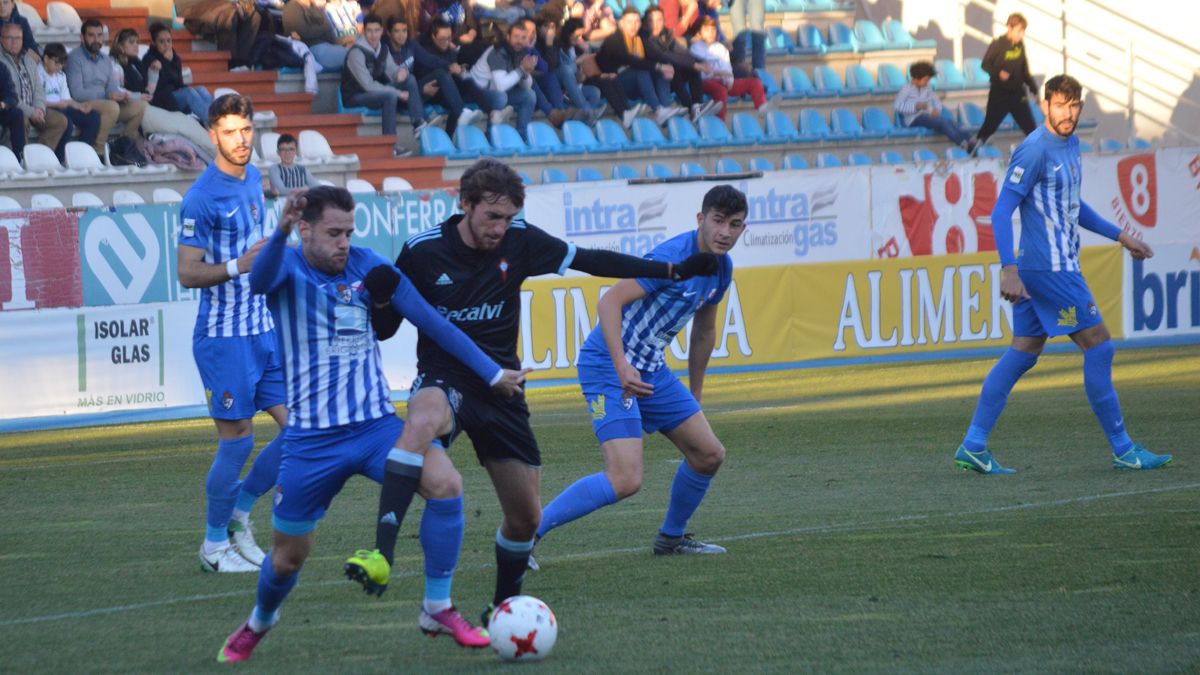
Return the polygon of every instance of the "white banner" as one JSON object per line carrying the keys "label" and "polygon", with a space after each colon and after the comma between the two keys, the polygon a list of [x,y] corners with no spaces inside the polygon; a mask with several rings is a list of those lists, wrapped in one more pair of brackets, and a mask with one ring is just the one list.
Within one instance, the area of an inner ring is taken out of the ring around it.
{"label": "white banner", "polygon": [[[746,267],[862,259],[869,255],[869,211],[870,173],[864,168],[773,173],[763,178],[728,182],[747,194],[749,204],[748,227],[733,254],[737,266]],[[719,182],[709,181],[636,185],[612,182],[538,186],[528,190],[525,207],[526,220],[581,247],[605,249],[641,256],[666,239],[695,228],[704,195]]]}

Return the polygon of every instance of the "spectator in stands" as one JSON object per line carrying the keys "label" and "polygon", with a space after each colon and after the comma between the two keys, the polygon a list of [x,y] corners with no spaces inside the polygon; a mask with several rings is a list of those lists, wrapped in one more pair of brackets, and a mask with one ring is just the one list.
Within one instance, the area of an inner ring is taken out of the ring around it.
{"label": "spectator in stands", "polygon": [[[384,135],[396,135],[400,103],[408,101],[410,93],[401,88],[402,78],[407,79],[407,72],[402,72],[382,43],[384,28],[382,18],[369,13],[363,20],[363,34],[348,53],[341,77],[341,94],[346,105],[380,109],[382,113],[382,131]],[[412,153],[397,139],[393,152],[398,158]],[[419,115],[416,119],[424,121]]]}
{"label": "spectator in stands", "polygon": [[628,99],[639,98],[654,110],[656,123],[662,124],[672,117],[686,112],[684,108],[673,105],[670,82],[675,73],[673,66],[668,63],[655,63],[647,58],[645,46],[639,34],[641,26],[641,16],[635,8],[627,6],[618,23],[618,31],[604,40],[597,55],[597,64],[603,73],[617,73],[617,79]]}
{"label": "spectator in stands", "polygon": [[83,22],[81,29],[82,44],[68,54],[66,73],[72,98],[85,102],[91,102],[94,109],[100,112],[101,120],[95,147],[102,157],[109,132],[118,120],[124,123],[123,135],[139,143],[144,140],[139,130],[148,103],[139,96],[122,89],[118,80],[114,62],[100,51],[104,28],[99,19],[89,18]]}
{"label": "spectator in stands", "polygon": [[[131,28],[125,28],[118,32],[110,47],[109,55],[118,68],[120,85],[130,93],[137,96],[146,101],[152,101],[157,83],[157,78],[152,81],[148,78],[138,57],[139,51],[139,37],[137,31]],[[171,107],[166,109],[172,111],[179,110],[171,97]]]}
{"label": "spectator in stands", "polygon": [[653,5],[646,9],[642,33],[648,59],[657,63],[666,63],[672,65],[675,71],[674,76],[671,80],[671,89],[682,106],[689,109],[693,122],[721,105],[715,99],[703,104],[703,93],[702,73],[711,73],[711,66],[692,55],[684,45],[666,28],[663,11],[657,6]]}
{"label": "spectator in stands", "polygon": [[926,128],[941,133],[969,153],[974,153],[977,143],[968,133],[960,129],[953,119],[942,115],[944,106],[930,86],[930,82],[936,71],[932,63],[925,61],[918,61],[910,66],[910,81],[899,92],[894,103],[894,108],[901,116],[904,126]]}
{"label": "spectator in stands", "polygon": [[22,50],[33,50],[40,53],[40,48],[36,41],[28,21],[17,9],[15,0],[0,0],[0,27],[11,24],[20,26],[22,37]]}
{"label": "spectator in stands", "polygon": [[699,7],[699,0],[659,0],[657,6],[663,11],[665,28],[677,38],[686,39],[694,36],[698,29]]}
{"label": "spectator in stands", "polygon": [[[17,96],[17,106],[22,113],[26,127],[33,126],[38,132],[38,141],[54,150],[59,148],[68,126],[67,118],[55,109],[47,108],[44,90],[39,72],[40,60],[35,50],[22,50],[23,38],[21,27],[13,23],[7,23],[0,30],[0,60],[14,85]],[[27,139],[29,134],[24,130],[24,134]]]}
{"label": "spectator in stands", "polygon": [[82,103],[72,99],[64,70],[67,58],[67,51],[61,43],[50,43],[45,45],[39,73],[45,93],[47,107],[52,108],[62,114],[67,120],[67,127],[56,149],[56,154],[63,158],[66,143],[71,139],[73,129],[77,129],[79,141],[95,147],[100,121],[100,114],[88,103]]}
{"label": "spectator in stands", "polygon": [[[414,46],[414,73],[421,85],[431,82],[438,83],[437,95],[431,100],[439,102],[447,109],[446,132],[452,136],[459,125],[471,124],[493,110],[504,108],[504,100],[497,101],[478,86],[467,74],[466,68],[458,61],[458,48],[452,40],[453,28],[439,16],[432,19],[429,30]],[[483,112],[465,107],[466,102],[479,105]]]}
{"label": "spectator in stands", "polygon": [[1021,13],[1013,13],[1007,18],[1007,33],[995,39],[989,46],[982,61],[982,67],[990,76],[990,85],[985,118],[977,136],[979,143],[986,142],[1003,121],[1006,115],[1011,114],[1014,120],[1026,135],[1032,133],[1036,128],[1025,91],[1027,87],[1036,99],[1038,91],[1028,66],[1023,39],[1028,22]]}
{"label": "spectator in stands", "polygon": [[305,166],[296,163],[298,148],[297,138],[290,134],[280,134],[277,143],[277,151],[280,160],[278,164],[271,165],[268,171],[271,197],[283,197],[298,189],[317,186],[321,184]]}
{"label": "spectator in stands", "polygon": [[23,153],[26,143],[25,120],[24,114],[19,106],[16,90],[10,73],[7,68],[0,68],[0,129],[7,130],[11,147],[18,159],[23,158]]}
{"label": "spectator in stands", "polygon": [[475,0],[471,3],[475,19],[482,21],[493,21],[510,26],[523,19],[532,17],[532,12],[527,9],[521,0]]}
{"label": "spectator in stands", "polygon": [[606,110],[598,89],[589,85],[581,85],[579,78],[579,69],[574,56],[574,49],[569,39],[566,42],[567,48],[563,49],[563,41],[559,39],[559,34],[568,30],[582,32],[582,22],[578,19],[569,19],[560,27],[557,21],[543,18],[537,23],[538,37],[536,48],[542,59],[546,62],[562,93],[581,113],[584,120],[590,126],[595,124]]}
{"label": "spectator in stands", "polygon": [[447,120],[445,115],[428,116],[425,111],[425,100],[438,94],[439,85],[436,81],[420,82],[414,71],[417,42],[409,39],[408,22],[403,16],[393,16],[387,20],[386,26],[387,34],[386,46],[393,61],[398,66],[397,81],[402,89],[407,93],[407,106],[410,119],[418,136],[429,125],[441,125]]}
{"label": "spectator in stands", "polygon": [[[552,20],[540,25],[530,19],[523,19],[522,23],[529,38],[524,51],[524,55],[534,55],[537,59],[537,64],[532,74],[534,82],[532,89],[535,96],[535,107],[545,115],[550,123],[559,128],[568,119],[572,119],[580,115],[578,110],[568,108],[559,79],[549,61],[543,56],[542,51],[547,30],[553,31],[549,42],[552,48],[558,25]],[[541,42],[542,49],[538,49]]]}
{"label": "spectator in stands", "polygon": [[424,36],[429,34],[435,19],[440,19],[452,28],[452,32],[467,20],[467,11],[462,0],[421,0],[420,7],[420,34]]}
{"label": "spectator in stands", "polygon": [[147,75],[148,84],[156,82],[150,104],[168,110],[177,110],[207,120],[208,109],[214,98],[204,86],[189,86],[185,84],[182,61],[178,53],[174,50],[171,30],[164,23],[156,22],[148,27],[152,43],[141,61],[141,71]]}
{"label": "spectator in stands", "polygon": [[[509,26],[507,40],[488,47],[468,72],[480,88],[504,93],[506,105],[512,108],[516,115],[517,132],[524,138],[536,101],[532,88],[533,84],[532,73],[536,67],[537,57],[523,53],[530,41],[525,26],[519,22]],[[493,111],[492,116],[493,124],[506,115],[502,111]]]}
{"label": "spectator in stands", "polygon": [[750,96],[758,113],[763,114],[772,108],[776,102],[767,100],[762,82],[756,77],[735,77],[727,47],[717,40],[716,21],[711,17],[704,17],[700,23],[699,39],[692,43],[691,53],[711,67],[711,71],[703,75],[703,90],[720,104],[718,115],[723,121],[727,117],[727,100],[729,96]]}
{"label": "spectator in stands", "polygon": [[630,103],[617,79],[617,73],[606,73],[600,70],[597,60],[597,54],[584,39],[583,24],[576,19],[571,19],[563,26],[563,34],[565,41],[562,52],[569,58],[573,58],[577,65],[584,84],[599,91],[627,130],[631,128],[635,119],[650,109],[648,105],[641,103],[634,105]]}
{"label": "spectator in stands", "polygon": [[728,9],[734,41],[731,51],[731,60],[735,66],[736,73],[737,64],[746,62],[746,52],[749,48],[752,55],[750,59],[753,68],[765,67],[766,34],[765,29],[765,0],[723,0]]}
{"label": "spectator in stands", "polygon": [[579,0],[583,8],[580,18],[583,24],[584,34],[584,40],[594,43],[602,42],[617,31],[617,22],[612,8],[603,0]]}
{"label": "spectator in stands", "polygon": [[326,0],[288,0],[282,11],[282,25],[284,33],[292,38],[307,45],[321,69],[336,72],[340,71],[345,62],[348,46],[339,42],[348,42],[351,46],[357,37],[357,27],[352,39],[348,38],[338,39],[326,11]]}

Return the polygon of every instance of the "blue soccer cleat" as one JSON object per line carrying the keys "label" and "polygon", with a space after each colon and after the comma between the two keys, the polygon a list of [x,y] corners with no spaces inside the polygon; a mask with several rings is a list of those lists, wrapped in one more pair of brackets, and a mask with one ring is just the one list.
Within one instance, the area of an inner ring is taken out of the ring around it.
{"label": "blue soccer cleat", "polygon": [[1141,470],[1149,470],[1161,467],[1172,461],[1172,455],[1168,454],[1159,455],[1151,452],[1142,446],[1135,443],[1128,451],[1119,457],[1114,454],[1112,464],[1114,469]]}
{"label": "blue soccer cleat", "polygon": [[964,470],[970,470],[987,475],[1005,475],[1017,473],[1015,469],[1003,467],[994,459],[989,451],[972,452],[960,445],[954,456],[955,465]]}

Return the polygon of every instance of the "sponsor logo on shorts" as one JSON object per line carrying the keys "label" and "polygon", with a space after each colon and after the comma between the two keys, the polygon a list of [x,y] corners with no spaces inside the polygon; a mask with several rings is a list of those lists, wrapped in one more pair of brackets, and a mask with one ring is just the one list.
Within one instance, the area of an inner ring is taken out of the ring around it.
{"label": "sponsor logo on shorts", "polygon": [[1065,309],[1059,309],[1058,314],[1057,325],[1065,327],[1074,327],[1078,325],[1077,313],[1075,305]]}
{"label": "sponsor logo on shorts", "polygon": [[602,420],[606,415],[606,407],[605,396],[603,394],[595,396],[596,398],[588,401],[589,409],[592,415],[593,420]]}

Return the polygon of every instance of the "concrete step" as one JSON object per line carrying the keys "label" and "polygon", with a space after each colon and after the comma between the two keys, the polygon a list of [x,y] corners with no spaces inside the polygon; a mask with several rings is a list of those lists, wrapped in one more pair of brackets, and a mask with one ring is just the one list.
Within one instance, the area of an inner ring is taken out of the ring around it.
{"label": "concrete step", "polygon": [[256,111],[273,111],[279,119],[287,119],[299,116],[311,116],[313,112],[312,108],[313,96],[309,94],[252,94],[251,99]]}
{"label": "concrete step", "polygon": [[373,184],[377,190],[382,189],[383,179],[390,176],[400,176],[406,179],[417,189],[433,189],[451,186],[443,177],[445,159],[438,157],[414,157],[398,159],[363,159],[360,155],[360,167],[356,176]]}
{"label": "concrete step", "polygon": [[193,71],[193,85],[203,85],[215,94],[216,88],[225,87],[235,89],[238,93],[253,97],[257,95],[275,95],[276,73],[272,71],[250,71],[240,72],[216,71]]}
{"label": "concrete step", "polygon": [[329,139],[332,148],[339,154],[358,154],[360,162],[378,159],[392,159],[396,136],[385,136],[376,134],[369,136],[357,135],[353,136],[339,136]]}
{"label": "concrete step", "polygon": [[215,72],[228,75],[228,60],[230,55],[228,51],[204,51],[184,52],[180,51],[180,56],[185,67],[190,67],[194,75],[203,72]]}
{"label": "concrete step", "polygon": [[95,18],[101,21],[108,28],[110,39],[115,37],[118,32],[125,28],[132,28],[136,30],[142,30],[147,27],[149,14],[147,8],[143,7],[97,8],[80,8],[76,6],[77,13],[84,20]]}
{"label": "concrete step", "polygon": [[[335,139],[354,137],[356,127],[361,119],[359,115],[345,114],[310,114],[308,115],[293,115],[280,117],[274,129],[277,133],[290,133],[298,137],[300,131],[307,129],[319,130],[330,143],[335,152],[339,152]],[[395,140],[384,140],[392,137],[376,137],[376,141],[390,148]]]}

